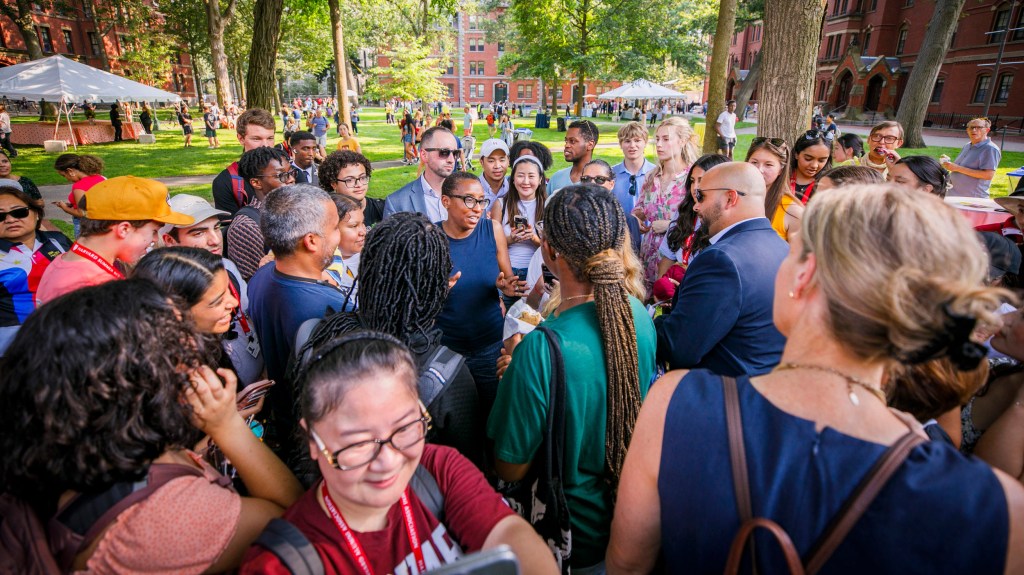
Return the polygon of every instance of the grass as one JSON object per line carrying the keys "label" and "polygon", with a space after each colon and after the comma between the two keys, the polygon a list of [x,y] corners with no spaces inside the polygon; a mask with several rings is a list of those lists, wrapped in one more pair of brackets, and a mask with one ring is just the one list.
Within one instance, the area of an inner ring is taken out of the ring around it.
{"label": "grass", "polygon": [[[206,139],[197,134],[193,136],[193,148],[183,149],[183,139],[168,110],[160,110],[162,130],[156,132],[156,145],[140,145],[134,142],[110,143],[81,146],[78,152],[96,154],[106,162],[104,174],[109,177],[131,174],[157,178],[192,175],[214,175],[241,155],[241,148],[232,130],[217,130],[222,147],[216,150],[207,150]],[[373,162],[399,159],[403,153],[398,126],[385,124],[383,108],[363,108],[358,136],[365,155]],[[39,146],[19,146],[19,158],[14,161],[15,173],[27,176],[40,185],[62,184],[67,183],[52,169],[56,154],[48,154]],[[416,174],[415,165],[375,170],[368,194],[373,197],[384,197],[414,178]],[[557,131],[554,117],[550,128],[534,128],[533,117],[512,120],[519,127],[527,127],[533,131],[533,139],[550,147],[556,160],[548,175],[569,165],[563,160],[561,152],[565,133]],[[593,119],[600,132],[595,157],[614,163],[621,162],[622,154],[617,145],[616,131],[624,123],[601,118]],[[1008,180],[1005,173],[1024,165],[1024,152],[1005,152],[991,188],[994,197],[1008,194]],[[937,158],[943,153],[955,158],[960,149],[937,147],[917,150],[901,149],[901,155],[923,154]],[[210,187],[206,185],[172,187],[172,193],[190,193],[210,199]],[[486,122],[481,119],[473,124],[478,148],[489,137]],[[743,158],[754,135],[739,135],[735,157]],[[334,151],[337,141],[333,128],[328,139],[328,151]],[[453,111],[457,132],[461,133],[461,109]],[[36,120],[34,115],[14,119],[14,123]],[[737,128],[757,126],[751,122],[739,122]],[[653,146],[648,149],[648,157],[653,157]],[[703,122],[701,118],[694,118],[695,123]]]}

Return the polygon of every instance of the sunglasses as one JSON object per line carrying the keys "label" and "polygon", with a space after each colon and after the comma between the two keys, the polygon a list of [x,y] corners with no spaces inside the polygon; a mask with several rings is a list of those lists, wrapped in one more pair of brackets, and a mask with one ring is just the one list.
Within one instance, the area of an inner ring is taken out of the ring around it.
{"label": "sunglasses", "polygon": [[834,139],[834,132],[824,132],[817,130],[809,130],[803,134],[803,139],[810,140],[823,139],[830,142]]}
{"label": "sunglasses", "polygon": [[[579,181],[584,184],[595,183],[602,186],[607,182],[615,180],[613,177],[594,176],[596,177],[586,176],[582,176]],[[634,193],[635,196],[635,190]]]}
{"label": "sunglasses", "polygon": [[756,146],[767,142],[772,145],[778,147],[788,147],[786,141],[780,138],[757,137],[752,140],[751,146]]}
{"label": "sunglasses", "polygon": [[445,148],[423,148],[424,151],[432,152],[436,152],[440,158],[445,159],[454,154],[456,150]]}
{"label": "sunglasses", "polygon": [[7,212],[0,212],[0,223],[5,222],[9,216],[13,218],[18,220],[26,218],[30,214],[30,209],[27,207],[22,207],[13,209]]}
{"label": "sunglasses", "polygon": [[629,180],[629,186],[628,193],[632,196],[636,196],[637,192],[637,179],[635,175],[630,175]]}
{"label": "sunglasses", "polygon": [[735,191],[738,195],[742,196],[746,196],[748,193],[730,188],[707,188],[703,189],[699,188],[695,188],[693,192],[694,197],[698,203],[704,202],[705,196],[705,192],[716,191]]}

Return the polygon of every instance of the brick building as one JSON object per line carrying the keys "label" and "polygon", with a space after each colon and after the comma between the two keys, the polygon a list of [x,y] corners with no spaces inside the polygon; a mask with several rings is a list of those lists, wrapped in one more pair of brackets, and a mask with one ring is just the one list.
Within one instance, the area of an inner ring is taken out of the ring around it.
{"label": "brick building", "polygon": [[[128,30],[116,28],[100,38],[91,13],[92,0],[65,0],[56,3],[32,3],[35,32],[44,56],[60,54],[97,68],[102,68],[100,49],[104,46],[112,72],[131,78],[131,70],[123,68],[117,57],[128,49],[126,42]],[[0,67],[16,64],[28,60],[27,50],[20,32],[9,18],[0,14]],[[172,74],[161,88],[175,93],[184,98],[195,99],[197,95],[190,57],[187,53],[177,53],[172,59]]]}
{"label": "brick building", "polygon": [[[536,79],[514,79],[498,66],[498,59],[504,52],[504,45],[500,43],[490,43],[486,41],[485,20],[493,20],[497,14],[471,14],[460,12],[452,18],[452,26],[457,35],[457,49],[450,64],[438,80],[446,87],[448,100],[459,105],[485,103],[505,100],[535,107],[539,106],[541,99],[541,82]],[[555,95],[547,85],[549,106],[554,96],[561,107],[574,100],[577,88],[575,81],[564,80]],[[598,95],[621,85],[620,81],[605,81],[587,80],[585,94]],[[377,63],[382,67],[388,66],[388,59],[380,55]]]}
{"label": "brick building", "polygon": [[[815,78],[815,100],[825,108],[854,114],[895,115],[933,13],[934,3],[922,0],[828,0]],[[977,0],[966,3],[934,88],[927,120],[938,127],[960,127],[966,117],[983,114],[988,100],[990,118],[1013,129],[1024,129],[1021,117],[1024,113],[1024,78],[1014,79],[1024,73],[1024,30],[1010,31],[997,75],[994,69],[1003,35],[986,33],[1024,25],[1024,2],[1011,0]],[[729,97],[741,83],[752,61],[761,48],[762,23],[755,23],[734,36],[730,50]]]}

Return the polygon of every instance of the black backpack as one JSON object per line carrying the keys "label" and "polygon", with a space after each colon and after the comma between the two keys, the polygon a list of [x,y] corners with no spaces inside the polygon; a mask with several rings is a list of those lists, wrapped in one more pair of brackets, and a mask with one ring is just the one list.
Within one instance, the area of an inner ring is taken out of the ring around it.
{"label": "black backpack", "polygon": [[[293,524],[284,519],[279,518],[272,520],[254,543],[272,552],[292,575],[324,575],[325,571],[321,560],[312,544],[304,534]],[[416,495],[433,515],[442,523],[444,522],[444,498],[433,476],[424,467],[418,466],[409,484]]]}

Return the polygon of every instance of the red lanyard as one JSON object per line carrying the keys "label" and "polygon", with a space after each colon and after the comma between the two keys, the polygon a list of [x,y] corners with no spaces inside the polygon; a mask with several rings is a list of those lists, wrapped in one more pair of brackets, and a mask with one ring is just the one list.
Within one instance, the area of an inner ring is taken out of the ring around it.
{"label": "red lanyard", "polygon": [[90,249],[74,242],[71,247],[70,251],[90,261],[102,270],[117,279],[125,279],[125,276],[111,264],[105,260],[98,254]]}
{"label": "red lanyard", "polygon": [[[322,495],[329,514],[345,540],[357,564],[365,575],[373,575],[373,571],[361,545],[335,505],[330,497],[326,483],[322,483]],[[402,495],[400,500],[407,533],[419,573],[426,573],[426,566],[421,544],[415,524],[408,495],[408,487]]]}
{"label": "red lanyard", "polygon": [[[816,180],[812,180],[807,186],[804,191],[803,197],[798,196],[802,203],[806,204],[809,200],[811,196]],[[795,174],[791,176],[791,186],[792,190],[796,195],[796,178]]]}
{"label": "red lanyard", "polygon": [[231,294],[238,303],[234,313],[238,320],[242,328],[244,334],[248,334],[250,331],[245,313],[241,307],[242,302],[239,293],[232,282],[229,279],[228,283]]}

